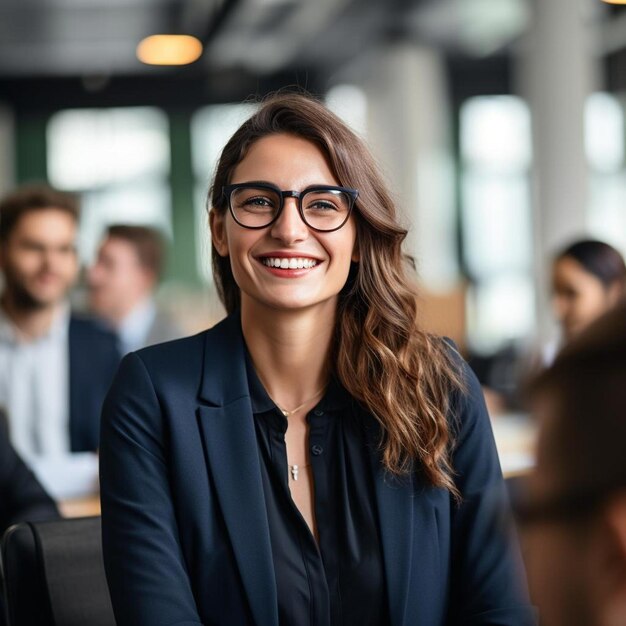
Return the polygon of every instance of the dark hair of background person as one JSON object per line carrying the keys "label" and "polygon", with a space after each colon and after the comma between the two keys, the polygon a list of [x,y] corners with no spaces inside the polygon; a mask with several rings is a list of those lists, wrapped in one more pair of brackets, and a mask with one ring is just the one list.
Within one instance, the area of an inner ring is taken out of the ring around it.
{"label": "dark hair of background person", "polygon": [[556,257],[555,261],[565,258],[572,258],[577,262],[589,273],[601,281],[606,289],[617,283],[621,283],[626,292],[626,265],[620,252],[610,245],[604,242],[596,240],[580,240],[563,249]]}
{"label": "dark hair of background person", "polygon": [[6,242],[9,238],[21,217],[31,212],[45,210],[53,208],[65,212],[78,222],[80,210],[77,198],[72,194],[60,191],[44,184],[29,184],[18,188],[0,200],[0,242]]}
{"label": "dark hair of background person", "polygon": [[165,242],[160,232],[156,229],[150,227],[137,225],[114,224],[107,228],[106,236],[112,238],[121,239],[132,245],[142,266],[153,273],[157,279],[161,278],[165,262]]}
{"label": "dark hair of background person", "polygon": [[[230,182],[234,171],[254,142],[266,136],[285,132],[312,142],[321,148],[339,185],[359,190],[355,211],[359,263],[353,264],[347,283],[340,295],[331,363],[345,388],[375,416],[381,425],[383,462],[388,471],[397,474],[408,473],[416,460],[427,482],[456,494],[449,455],[453,437],[448,418],[450,392],[464,386],[451,350],[440,340],[424,332],[418,325],[416,288],[402,250],[402,244],[407,232],[399,223],[394,202],[369,151],[363,142],[340,119],[311,97],[294,93],[280,93],[267,99],[256,113],[241,126],[226,145],[219,160],[210,194],[211,209],[222,215],[229,208],[221,189]],[[240,306],[240,293],[231,271],[229,259],[221,257],[213,245],[212,256],[214,277],[219,295],[229,314]]]}
{"label": "dark hair of background person", "polygon": [[531,397],[546,398],[550,404],[550,419],[545,422],[541,443],[538,452],[538,462],[546,461],[558,487],[562,493],[592,494],[596,493],[608,495],[613,489],[626,488],[625,444],[626,440],[626,305],[620,304],[591,325],[586,331],[563,348],[552,366],[535,379],[529,388]]}

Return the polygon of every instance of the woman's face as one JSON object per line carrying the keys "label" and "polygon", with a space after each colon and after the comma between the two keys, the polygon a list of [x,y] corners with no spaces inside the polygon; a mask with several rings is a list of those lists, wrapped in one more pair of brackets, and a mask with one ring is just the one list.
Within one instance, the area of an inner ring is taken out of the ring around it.
{"label": "woman's face", "polygon": [[569,340],[610,308],[614,302],[610,292],[598,278],[586,270],[580,263],[569,257],[564,257],[557,260],[553,269],[553,309],[556,317],[561,325],[565,338]]}
{"label": "woman's face", "polygon": [[[277,221],[265,228],[258,230],[247,229],[237,224],[228,211],[221,214],[211,212],[211,226],[213,243],[220,255],[229,257],[234,278],[241,291],[242,307],[257,306],[273,309],[291,310],[314,307],[334,313],[338,295],[346,282],[352,260],[356,261],[356,228],[353,215],[342,228],[333,232],[317,232],[309,228],[301,219],[295,198],[285,198],[284,208]],[[252,144],[243,160],[235,168],[230,183],[263,182],[274,184],[282,190],[301,191],[312,184],[339,185],[329,166],[324,154],[314,143],[290,134],[277,134],[264,137]],[[275,267],[277,259],[296,259],[292,263],[305,267],[291,268]]]}

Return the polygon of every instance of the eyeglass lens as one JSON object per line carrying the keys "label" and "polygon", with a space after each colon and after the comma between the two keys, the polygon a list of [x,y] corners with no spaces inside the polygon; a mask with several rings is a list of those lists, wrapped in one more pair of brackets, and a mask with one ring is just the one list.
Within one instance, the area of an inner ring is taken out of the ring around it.
{"label": "eyeglass lens", "polygon": [[[352,199],[348,194],[339,190],[332,189],[328,190],[311,190],[299,198],[304,220],[307,225],[318,230],[333,230],[343,225],[349,215]],[[275,218],[281,207],[281,196],[275,191],[270,189],[251,186],[234,189],[230,197],[231,208],[236,221],[245,226],[259,228],[270,224]]]}

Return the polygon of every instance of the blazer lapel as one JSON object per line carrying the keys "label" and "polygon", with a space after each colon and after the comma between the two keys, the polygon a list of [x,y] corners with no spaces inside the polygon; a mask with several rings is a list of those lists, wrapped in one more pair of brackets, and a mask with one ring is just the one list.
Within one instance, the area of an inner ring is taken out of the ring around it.
{"label": "blazer lapel", "polygon": [[412,476],[405,479],[396,479],[384,470],[377,452],[379,445],[378,437],[379,429],[377,425],[367,429],[370,442],[372,465],[381,532],[382,547],[386,579],[390,618],[392,626],[404,626],[405,622],[413,552],[413,542],[414,524],[413,513],[414,493]]}
{"label": "blazer lapel", "polygon": [[238,316],[232,316],[209,332],[206,344],[204,370],[199,397],[215,406],[200,406],[198,410],[199,421],[208,465],[233,548],[234,553],[255,622],[260,625],[278,625],[277,595],[269,531],[259,464],[259,456],[245,370],[244,346]]}

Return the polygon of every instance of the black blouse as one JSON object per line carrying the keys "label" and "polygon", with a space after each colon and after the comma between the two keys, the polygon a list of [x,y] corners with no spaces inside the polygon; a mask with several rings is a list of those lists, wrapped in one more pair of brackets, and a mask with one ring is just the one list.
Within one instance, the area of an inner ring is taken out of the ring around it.
{"label": "black blouse", "polygon": [[388,623],[387,597],[380,534],[373,483],[373,472],[362,423],[359,419],[360,410],[345,389],[336,381],[332,381],[321,401],[308,413],[310,457],[314,486],[314,507],[319,540],[318,544],[290,495],[285,439],[287,420],[268,395],[248,358],[247,370],[258,445],[276,581],[280,624],[284,626],[336,626],[341,625],[380,626]]}

